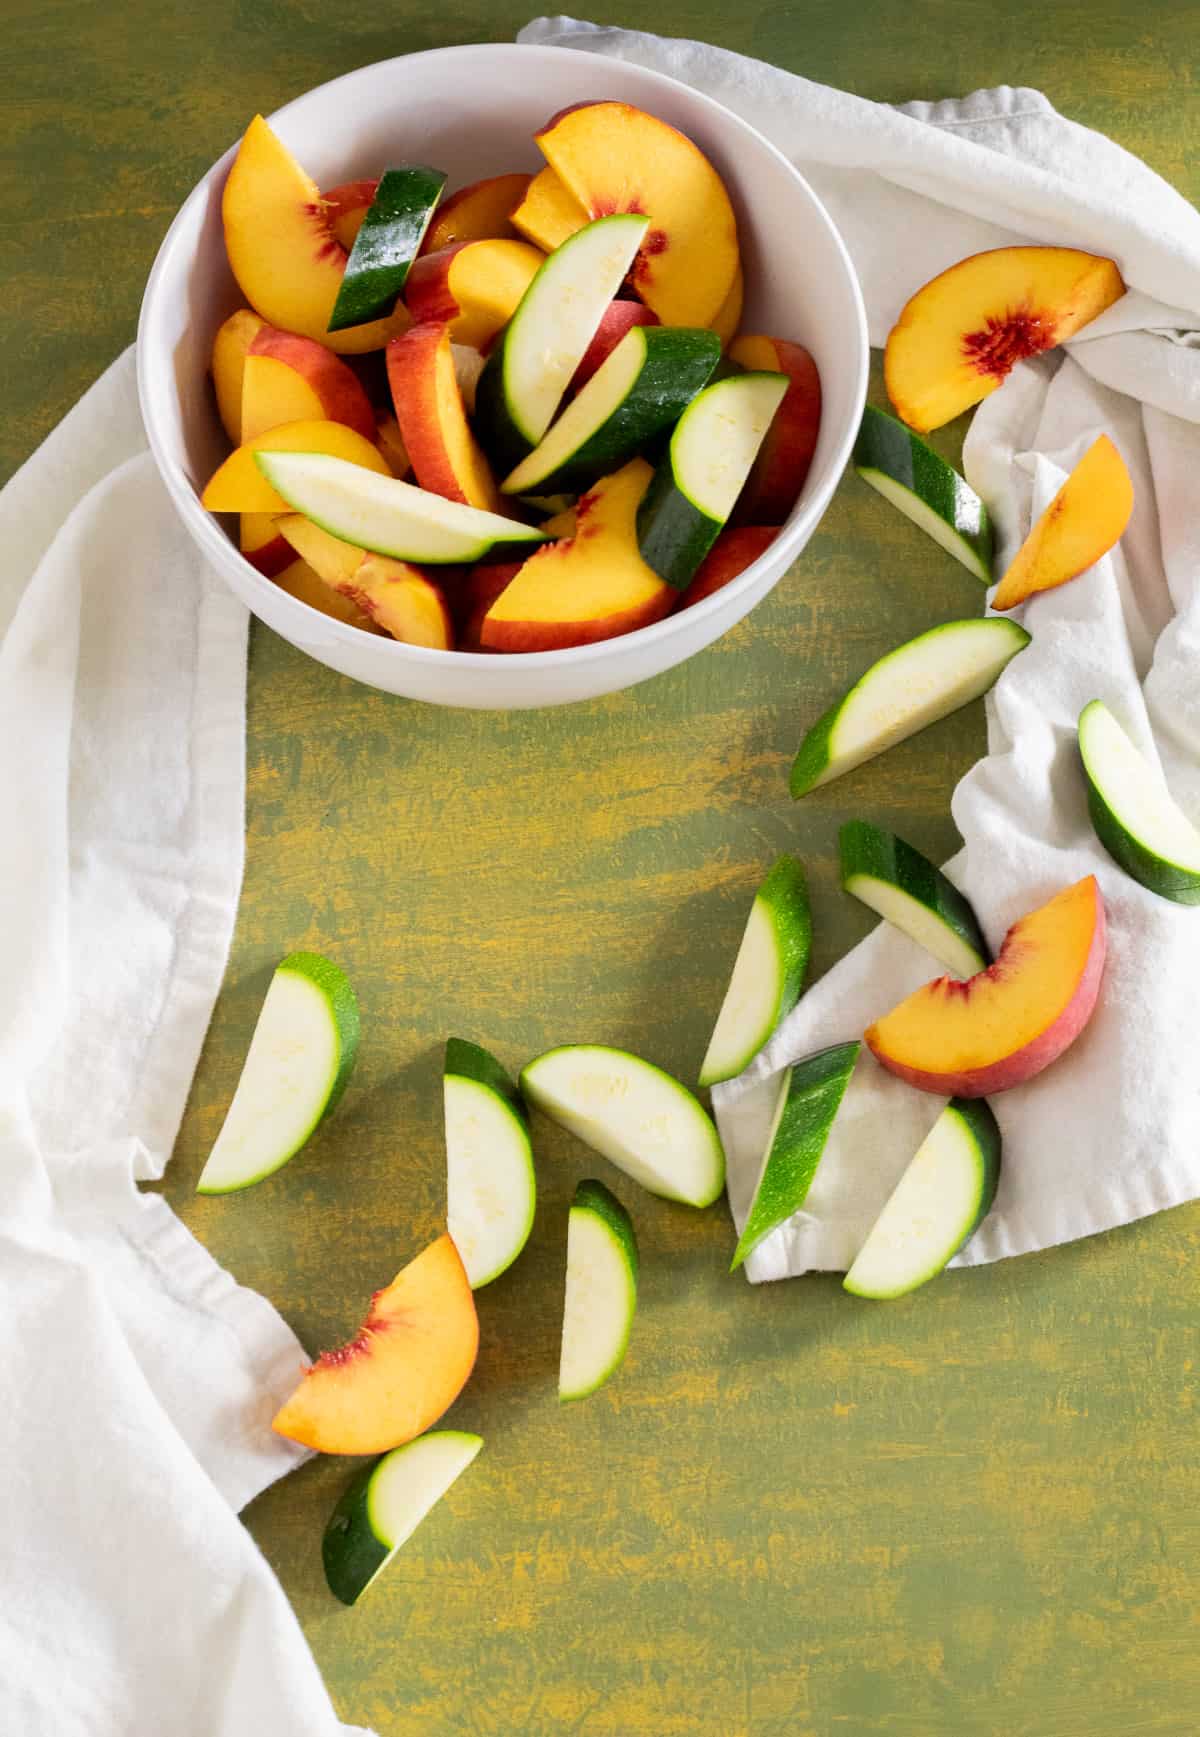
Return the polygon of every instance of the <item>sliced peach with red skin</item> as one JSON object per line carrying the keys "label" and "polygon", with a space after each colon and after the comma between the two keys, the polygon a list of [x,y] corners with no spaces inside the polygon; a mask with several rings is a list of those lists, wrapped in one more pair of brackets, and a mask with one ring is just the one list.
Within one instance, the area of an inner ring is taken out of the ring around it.
{"label": "sliced peach with red skin", "polygon": [[651,223],[630,275],[635,288],[664,324],[708,327],[717,318],[732,289],[739,263],[736,221],[726,189],[711,163],[691,140],[661,120],[621,101],[596,101],[561,110],[536,136],[536,141],[557,176],[592,219],[634,211],[648,216]]}
{"label": "sliced peach with red skin", "polygon": [[1106,916],[1096,877],[1087,876],[1011,926],[993,965],[966,981],[944,976],[921,988],[867,1030],[865,1040],[883,1067],[920,1089],[943,1096],[981,1097],[1026,1083],[1057,1059],[1085,1028],[1096,1006],[1106,957]]}
{"label": "sliced peach with red skin", "polygon": [[310,337],[339,354],[356,354],[380,348],[410,322],[402,307],[388,318],[330,333],[327,328],[349,256],[332,229],[329,207],[316,186],[260,115],[254,118],[244,136],[223,190],[222,210],[227,256],[235,277],[250,305],[269,323],[282,330]]}
{"label": "sliced peach with red skin", "polygon": [[443,591],[423,570],[412,564],[374,553],[366,553],[344,591],[379,628],[398,641],[437,650],[453,650],[455,641],[451,617]]}
{"label": "sliced peach with red skin", "polygon": [[654,473],[646,460],[636,459],[595,485],[577,504],[574,536],[542,547],[524,563],[486,615],[481,634],[484,649],[514,652],[546,650],[587,644],[621,635],[659,620],[669,613],[677,594],[640,558],[636,526],[637,509]]}
{"label": "sliced peach with red skin", "polygon": [[400,434],[419,487],[446,498],[497,513],[507,510],[483,453],[471,431],[457,380],[448,324],[422,322],[389,344],[387,352],[388,375]]}
{"label": "sliced peach with red skin", "polygon": [[508,173],[480,180],[458,190],[443,201],[436,212],[422,248],[422,252],[435,252],[456,243],[490,239],[516,239],[520,237],[510,220],[511,211],[524,199],[532,179],[529,173]]}
{"label": "sliced peach with red skin", "polygon": [[284,451],[315,452],[337,457],[387,476],[391,472],[374,443],[343,424],[326,420],[292,422],[269,430],[240,446],[216,471],[202,494],[202,503],[210,512],[287,513],[288,504],[269,483],[253,458],[256,451]]}
{"label": "sliced peach with red skin", "polygon": [[276,1415],[271,1426],[279,1434],[323,1453],[372,1454],[387,1451],[423,1433],[448,1409],[468,1381],[478,1350],[478,1322],[473,1294],[454,1241],[444,1234],[407,1265],[386,1288],[374,1293],[366,1319],[353,1341],[319,1357],[305,1372],[297,1388]]}
{"label": "sliced peach with red skin", "polygon": [[418,323],[448,323],[452,342],[482,350],[509,320],[545,257],[539,250],[522,241],[504,239],[458,243],[433,253],[422,254],[412,265],[405,287],[405,299],[412,320]]}
{"label": "sliced peach with red skin", "polygon": [[249,562],[266,577],[275,578],[297,560],[296,551],[280,533],[276,515],[272,513],[241,513],[239,520],[239,550]]}
{"label": "sliced peach with red skin", "polygon": [[1133,482],[1117,448],[1106,435],[1098,436],[1034,525],[999,584],[991,606],[1001,611],[1013,608],[1033,594],[1058,587],[1090,568],[1117,543],[1129,522],[1134,502]]}
{"label": "sliced peach with red skin", "polygon": [[726,528],[720,534],[676,605],[676,612],[688,608],[726,586],[764,553],[778,534],[779,526],[755,526]]}
{"label": "sliced peach with red skin", "polygon": [[601,316],[600,323],[571,380],[571,390],[576,391],[586,383],[630,329],[639,325],[656,325],[660,323],[653,311],[637,300],[614,299]]}
{"label": "sliced peach with red skin", "polygon": [[247,351],[243,373],[241,429],[243,442],[284,423],[305,420],[327,420],[341,422],[371,440],[375,434],[375,416],[366,392],[352,368],[317,341],[263,324],[255,335]]}
{"label": "sliced peach with red skin", "polygon": [[547,166],[533,178],[521,202],[510,212],[510,220],[515,230],[546,253],[553,251],[589,221],[589,214],[563,183],[553,169]]}
{"label": "sliced peach with red skin", "polygon": [[236,447],[241,441],[242,396],[245,360],[254,338],[267,325],[261,316],[247,307],[234,312],[220,327],[215,338],[210,367],[216,395],[219,415],[227,436]]}
{"label": "sliced peach with red skin", "polygon": [[342,184],[321,195],[334,236],[349,255],[367,212],[374,200],[378,185],[378,179],[362,179]]}
{"label": "sliced peach with red skin", "polygon": [[297,550],[279,531],[280,520],[273,514],[244,513],[240,519],[239,547],[244,556],[260,572],[294,597],[322,613],[368,631],[375,631],[373,623],[350,597],[341,595],[325,583],[307,561],[298,557]]}
{"label": "sliced peach with red skin", "polygon": [[738,501],[735,514],[738,524],[782,523],[793,508],[807,476],[819,436],[822,400],[819,372],[809,351],[786,340],[753,335],[740,337],[730,346],[729,357],[747,369],[785,373],[790,384],[764,439]]}
{"label": "sliced peach with red skin", "polygon": [[502,563],[479,564],[471,570],[463,586],[461,596],[462,626],[458,642],[460,650],[476,652],[491,649],[483,645],[482,633],[483,624],[489,611],[521,569],[522,563]]}
{"label": "sliced peach with red skin", "polygon": [[940,427],[996,390],[1017,362],[1058,346],[1095,318],[1126,291],[1114,261],[1075,249],[1018,245],[971,255],[921,287],[905,306],[887,340],[884,363],[887,391],[900,417],[921,433]]}

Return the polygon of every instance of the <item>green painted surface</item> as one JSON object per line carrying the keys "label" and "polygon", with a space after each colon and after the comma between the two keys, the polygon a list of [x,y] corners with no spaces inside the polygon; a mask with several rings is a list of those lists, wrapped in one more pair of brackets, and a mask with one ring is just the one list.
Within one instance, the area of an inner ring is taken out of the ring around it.
{"label": "green painted surface", "polygon": [[[1200,1209],[1186,1209],[1085,1244],[948,1278],[891,1307],[855,1303],[831,1276],[756,1290],[725,1274],[734,1239],[722,1208],[701,1215],[649,1198],[604,1169],[634,1213],[644,1260],[638,1321],[620,1382],[575,1408],[555,1401],[566,1213],[577,1180],[597,1162],[539,1122],[540,1213],[523,1259],[479,1298],[483,1336],[478,1375],[449,1421],[484,1434],[487,1451],[356,1611],[341,1609],[322,1583],[320,1532],[351,1468],[317,1461],[265,1494],[247,1517],[297,1607],[342,1713],[391,1737],[676,1737],[1193,1737],[1200,1723],[1200,1475],[1195,1448]],[[443,1202],[439,1057],[448,1032],[476,1037],[512,1068],[552,1043],[591,1038],[631,1047],[692,1076],[703,1051],[755,885],[780,850],[798,851],[810,873],[819,972],[874,920],[837,887],[837,826],[863,813],[941,859],[955,846],[947,799],[983,740],[978,706],[795,806],[786,798],[786,768],[803,731],[853,675],[900,638],[978,606],[978,584],[851,476],[797,568],[755,615],[710,652],[636,692],[565,711],[497,717],[436,712],[356,688],[257,629],[250,664],[248,874],[235,948],[166,1192],[196,1231],[244,1280],[270,1294],[313,1348],[355,1328],[368,1297],[438,1229]],[[469,0],[450,15],[362,0],[129,0],[117,7],[7,0],[5,125],[0,137],[1,472],[18,462],[132,335],[143,277],[176,203],[250,116],[352,66],[406,50],[512,34],[524,8]],[[1065,112],[1111,132],[1197,198],[1195,9],[1189,0],[1095,0],[782,6],[671,0],[658,21],[884,99],[947,96],[1001,80],[1042,86]],[[328,952],[350,971],[364,1010],[360,1066],[339,1112],[286,1171],[241,1198],[198,1200],[190,1193],[233,1086],[272,966],[298,946]]]}

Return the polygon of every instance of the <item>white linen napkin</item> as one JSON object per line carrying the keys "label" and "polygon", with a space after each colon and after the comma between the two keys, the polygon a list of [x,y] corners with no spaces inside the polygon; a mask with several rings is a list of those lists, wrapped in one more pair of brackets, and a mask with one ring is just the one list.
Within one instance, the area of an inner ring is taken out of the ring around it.
{"label": "white linen napkin", "polygon": [[0,1550],[6,1594],[0,1608],[0,1729],[27,1737],[329,1737],[341,1730],[288,1601],[235,1511],[304,1455],[271,1433],[268,1421],[305,1360],[300,1344],[266,1301],[234,1284],[158,1197],[135,1186],[165,1169],[227,957],[242,872],[246,612],[192,550],[144,447],[131,350],[91,390],[0,495],[0,933],[6,985],[0,1005],[0,1301]]}
{"label": "white linen napkin", "polygon": [[[1038,91],[1002,88],[955,101],[883,107],[715,48],[556,18],[534,21],[520,37],[633,60],[700,88],[757,126],[804,172],[839,226],[861,277],[873,345],[881,345],[902,304],[921,283],[973,251],[1024,241],[1077,246],[1116,258],[1131,292],[1057,355],[1026,364],[976,412],[965,447],[965,471],[998,519],[998,561],[1006,564],[1032,521],[1098,432],[1111,433],[1135,478],[1136,510],[1122,546],[1081,580],[1032,600],[1021,616],[1035,640],[1009,667],[988,702],[988,754],[957,787],[952,810],[966,846],[948,867],[997,945],[1010,922],[1083,874],[1096,873],[1108,908],[1111,947],[1100,1006],[1088,1029],[1061,1061],[1033,1082],[992,1099],[1004,1138],[1004,1173],[994,1211],[960,1260],[985,1262],[1090,1234],[1200,1196],[1200,1073],[1195,1058],[1200,913],[1159,899],[1122,874],[1093,837],[1076,757],[1075,720],[1088,699],[1103,697],[1194,817],[1200,808],[1200,214],[1149,169],[1110,141],[1059,116]],[[745,1264],[752,1282],[848,1266],[880,1206],[942,1104],[904,1085],[863,1054],[804,1210],[764,1241]],[[729,1157],[729,1199],[740,1228],[759,1170],[772,1073],[811,1050],[851,1037],[941,968],[884,923],[812,988],[743,1077],[713,1093]]]}

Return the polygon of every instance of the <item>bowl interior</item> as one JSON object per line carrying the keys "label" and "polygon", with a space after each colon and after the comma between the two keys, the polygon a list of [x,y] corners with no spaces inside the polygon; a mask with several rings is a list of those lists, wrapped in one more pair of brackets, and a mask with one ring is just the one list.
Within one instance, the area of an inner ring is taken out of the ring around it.
{"label": "bowl interior", "polygon": [[[861,302],[847,256],[820,205],[791,166],[750,128],[706,98],[642,68],[567,49],[482,45],[438,50],[368,66],[309,92],[270,118],[279,135],[322,187],[379,172],[385,165],[421,159],[447,171],[450,189],[489,174],[543,166],[532,135],[557,109],[590,98],[617,98],[637,103],[694,137],[726,181],[737,212],[747,292],[742,328],[790,338],[813,351],[824,386],[820,441],[802,498],[768,556],[777,578],[805,542],[843,467],[861,410],[867,353]],[[243,301],[226,260],[220,217],[221,190],[233,153],[232,147],[188,198],[165,240],[148,286],[139,335],[139,373],[148,434],[165,481],[192,533],[229,574],[229,555],[246,574],[253,608],[257,589],[295,610],[297,624],[316,613],[284,596],[239,558],[199,504],[197,492],[227,451],[207,373],[212,341],[220,322]],[[742,613],[730,597],[717,635]],[[641,633],[668,637],[680,615]],[[383,649],[411,659],[413,649],[392,643]],[[536,653],[537,660],[570,658],[573,652]],[[461,666],[481,660],[429,654]],[[735,594],[747,575],[726,589]]]}

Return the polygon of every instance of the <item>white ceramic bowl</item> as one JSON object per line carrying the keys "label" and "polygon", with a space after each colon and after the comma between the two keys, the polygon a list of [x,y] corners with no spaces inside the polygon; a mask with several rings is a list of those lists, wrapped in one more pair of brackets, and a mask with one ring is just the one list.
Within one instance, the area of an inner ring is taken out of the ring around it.
{"label": "white ceramic bowl", "polygon": [[220,210],[222,187],[237,147],[231,148],[194,189],[166,234],[146,286],[138,333],[138,387],[150,448],[184,525],[229,586],[269,627],[325,665],[380,689],[437,704],[481,708],[532,707],[580,700],[629,687],[681,662],[715,640],[758,603],[799,555],[826,507],[850,453],[865,397],[869,345],[860,293],[847,253],[821,203],[787,160],[740,118],[676,81],[626,63],[567,49],[488,44],[448,48],[373,64],[316,88],[270,117],[272,126],[322,187],[377,173],[387,164],[417,157],[448,171],[450,188],[491,173],[541,166],[532,134],[556,110],[591,97],[626,99],[680,128],[708,154],[728,187],[737,212],[747,291],[743,329],[780,335],[810,348],[824,385],[820,439],[804,491],[785,528],[762,557],[731,583],[692,609],[620,638],[574,649],[516,655],[438,652],[401,644],[337,622],[284,593],[243,559],[222,524],[202,508],[197,493],[227,451],[207,373],[212,340],[220,323],[242,300],[225,257]]}

